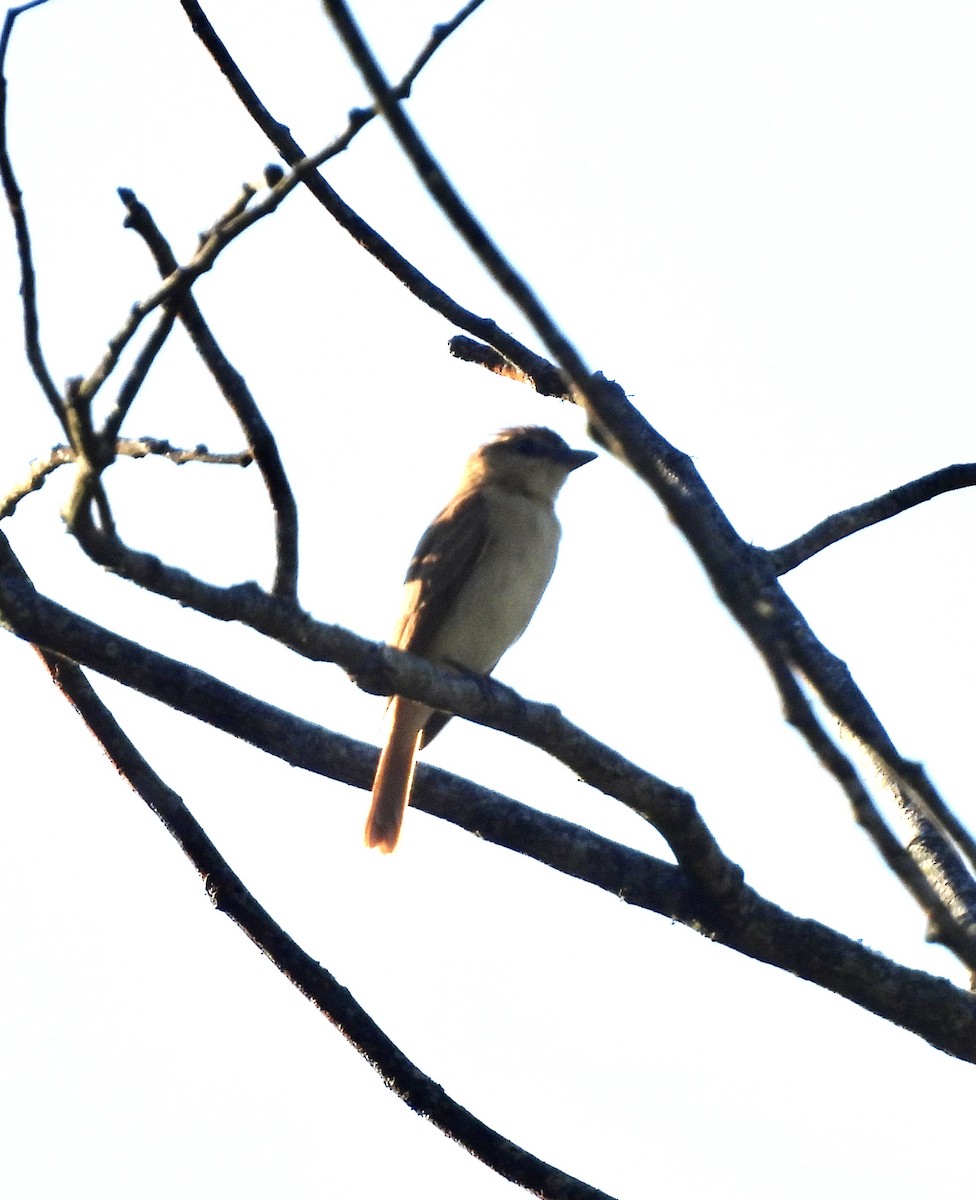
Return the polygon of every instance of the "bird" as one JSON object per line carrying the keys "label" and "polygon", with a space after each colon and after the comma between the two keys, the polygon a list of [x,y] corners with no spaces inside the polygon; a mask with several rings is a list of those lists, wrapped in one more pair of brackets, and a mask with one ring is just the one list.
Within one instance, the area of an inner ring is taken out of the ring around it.
{"label": "bird", "polygon": [[[561,529],[553,507],[557,495],[571,472],[598,457],[593,451],[572,449],[557,433],[543,426],[520,426],[503,430],[468,457],[458,490],[421,537],[406,574],[402,607],[390,644],[423,657],[436,665],[483,677],[491,673],[506,650],[523,634],[553,574]],[[429,743],[451,717],[419,701],[393,695],[388,706],[386,739],[377,764],[365,834],[366,845],[387,854],[395,849],[411,792],[418,750]]]}

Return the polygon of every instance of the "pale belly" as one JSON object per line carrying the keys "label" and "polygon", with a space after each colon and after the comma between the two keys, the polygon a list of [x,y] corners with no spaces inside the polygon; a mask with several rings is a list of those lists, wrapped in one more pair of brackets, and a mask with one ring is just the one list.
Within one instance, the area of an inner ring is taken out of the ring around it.
{"label": "pale belly", "polygon": [[479,559],[469,580],[456,599],[428,653],[432,660],[457,665],[478,673],[489,673],[504,653],[524,632],[553,573],[559,536],[559,526],[551,507],[516,498],[499,515],[496,529],[485,551]]}

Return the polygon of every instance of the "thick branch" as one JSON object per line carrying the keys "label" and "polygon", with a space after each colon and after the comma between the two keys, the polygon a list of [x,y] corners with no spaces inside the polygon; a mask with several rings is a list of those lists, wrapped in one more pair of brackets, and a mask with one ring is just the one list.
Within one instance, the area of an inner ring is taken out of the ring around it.
{"label": "thick branch", "polygon": [[[790,661],[778,636],[765,636],[766,629],[788,629],[798,621],[805,640],[813,638],[799,614],[770,577],[755,580],[758,556],[731,527],[690,461],[650,427],[617,386],[599,376],[580,378],[578,358],[573,355],[561,364],[564,378],[571,376],[589,413],[594,436],[624,461],[653,488],[697,552],[720,596],[770,661],[786,667]],[[425,302],[492,348],[483,353],[465,338],[454,338],[451,350],[458,356],[480,361],[494,371],[528,379],[543,394],[571,395],[570,385],[559,387],[560,371],[489,322],[461,308],[410,265],[349,209],[317,173],[305,180],[308,187],[339,222]],[[234,62],[195,0],[181,0],[195,30],[251,115],[289,163],[304,155],[284,125],[274,120]],[[425,181],[442,173],[413,134],[413,156]],[[915,768],[895,754],[882,755],[881,763],[893,778],[908,778]],[[396,90],[387,87],[383,97],[402,134],[405,126],[395,104]],[[863,696],[854,689],[853,707],[880,729]],[[363,44],[359,46],[360,59],[373,74],[374,83],[386,86]],[[826,667],[822,656],[808,681],[820,690]],[[831,706],[841,721],[848,722],[852,710],[849,702],[838,709],[836,692]],[[545,329],[546,345],[567,345],[557,330]],[[504,284],[506,263],[488,262],[492,274]],[[486,242],[474,229],[473,248],[484,254]],[[946,812],[944,803],[929,792],[928,806]],[[960,828],[951,815],[946,827]],[[448,204],[458,199],[448,191]],[[954,839],[964,845],[964,834]],[[538,318],[540,306],[531,306]]]}
{"label": "thick branch", "polygon": [[[953,943],[964,961],[972,963],[971,934],[976,894],[971,876],[945,841],[946,835],[976,868],[976,842],[928,779],[920,764],[901,758],[843,664],[816,640],[804,619],[769,575],[749,588],[750,578],[761,568],[763,552],[743,542],[729,524],[689,459],[659,436],[625,398],[619,386],[596,375],[595,387],[621,405],[624,435],[609,446],[655,490],[704,563],[721,598],[752,635],[779,687],[785,713],[848,795],[857,820],[929,917],[933,937]],[[884,777],[916,833],[910,851],[928,877],[924,882],[883,821],[849,760],[826,736],[792,676],[796,665],[841,721],[855,732],[858,740]],[[884,508],[877,521],[946,491],[973,484],[971,464],[943,469],[849,512],[873,516]],[[494,349],[457,336],[450,344],[456,356],[508,377],[532,383],[547,375],[532,361],[538,357],[528,351],[523,365],[511,364]],[[769,553],[769,566],[782,573],[791,568],[807,539],[820,539],[819,530],[846,521],[842,512],[785,547]],[[762,614],[769,618],[769,628],[787,631],[788,638],[765,637],[754,616]],[[950,911],[966,931],[964,944],[946,924]],[[932,902],[942,907],[944,898],[948,911],[940,917]],[[652,444],[645,449],[639,443],[645,433]],[[831,541],[856,530],[848,526]],[[924,818],[930,813],[936,828]],[[750,589],[757,599],[750,604]]]}
{"label": "thick branch", "polygon": [[[747,887],[739,888],[733,902],[720,903],[694,886],[685,871],[602,838],[565,821],[538,812],[430,766],[418,768],[414,805],[640,906],[674,919],[740,952],[820,985],[915,1033],[943,1051],[967,1061],[976,1061],[976,998],[941,979],[897,965],[823,925],[788,914]],[[14,633],[61,656],[90,667],[245,740],[290,763],[368,790],[377,758],[375,748],[324,731],[190,667],[144,649],[56,606],[25,585],[17,562],[6,555],[0,563],[0,618]]]}
{"label": "thick branch", "polygon": [[[598,441],[627,463],[657,492],[697,553],[719,595],[753,641],[778,685],[791,681],[798,666],[798,634],[808,652],[813,642],[812,633],[779,585],[769,559],[744,543],[715,501],[691,462],[650,427],[616,385],[588,372],[579,355],[460,198],[397,101],[377,61],[343,0],[323,0],[323,5],[401,147],[429,194],[505,294],[515,303],[554,356],[588,412],[591,430]],[[931,874],[930,885],[915,896],[929,913],[935,896],[943,910],[936,919],[971,970],[976,970],[976,886],[946,838],[935,836],[915,845],[924,847],[923,868]],[[839,711],[840,692],[833,688],[827,652],[822,648],[803,665],[806,678],[823,700],[884,762],[897,788],[907,783],[909,772],[862,695],[850,688]],[[932,815],[936,806],[926,803],[926,793],[902,787],[899,799],[902,804],[924,803]],[[792,701],[783,693],[784,707]]]}
{"label": "thick branch", "polygon": [[612,1200],[606,1194],[544,1162],[496,1132],[455,1101],[408,1058],[333,975],[312,958],[281,928],[245,887],[180,798],[155,774],[75,665],[42,652],[41,657],[61,691],[75,707],[117,769],[167,828],[199,873],[216,908],[230,917],[274,965],[331,1021],[407,1105],[456,1140],[503,1177],[551,1200]]}
{"label": "thick branch", "polygon": [[[752,640],[778,686],[785,712],[795,710],[795,696],[783,690],[786,679],[802,680],[873,757],[902,802],[920,804],[937,823],[945,804],[932,787],[917,787],[918,767],[902,758],[844,664],[816,638],[807,621],[779,583],[767,554],[745,542],[727,519],[691,461],[650,426],[616,383],[594,376],[585,401],[598,422],[602,440],[653,489],[698,556],[721,600]],[[971,844],[969,836],[952,833],[913,847],[926,853],[919,861],[930,880],[924,894],[912,893],[931,917],[929,897],[938,894],[944,913],[942,920],[956,923],[966,948],[962,959],[972,971],[976,966],[976,884],[959,859],[950,837],[958,844]],[[832,758],[825,763],[846,791],[853,769],[837,772],[840,759]],[[805,737],[812,726],[809,722],[798,725]],[[960,938],[952,937],[953,946],[960,947]],[[811,742],[811,748],[819,757],[820,749]]]}
{"label": "thick branch", "polygon": [[[553,706],[529,703],[509,688],[437,669],[426,660],[358,638],[347,630],[318,624],[297,608],[284,606],[255,588],[218,589],[196,582],[197,589],[240,600],[239,616],[254,628],[309,658],[339,663],[367,689],[427,700],[438,707],[519,737],[561,760],[592,786],[627,805],[657,828],[667,840],[678,860],[700,888],[720,901],[741,887],[742,870],[724,856],[687,793],[651,775],[563,718]],[[253,739],[225,723],[220,708],[211,709],[211,696],[198,697],[197,682],[208,678],[105,630],[7,579],[6,604],[9,624],[21,637],[97,670],[229,732]],[[0,544],[0,579],[11,552]]]}
{"label": "thick branch", "polygon": [[[438,671],[423,663],[419,698],[432,701],[439,707],[518,735],[559,758],[593,784],[641,813],[664,834],[680,862],[697,877],[701,885],[720,895],[737,887],[742,873],[726,859],[700,820],[690,799],[673,789],[652,797],[647,790],[649,776],[616,757],[608,764],[579,753],[572,740],[579,731],[565,722],[557,737],[542,718],[534,730],[518,721],[507,724],[481,705],[471,705],[469,696],[429,690],[423,672],[437,680]],[[242,621],[307,655],[311,638],[306,629],[298,642],[288,625],[295,614],[286,608],[284,623],[268,618],[268,600],[256,589],[218,589],[161,563],[154,557],[126,548],[117,538],[86,523],[75,531],[87,553],[99,562],[139,584],[214,616]],[[925,912],[930,928],[972,968],[970,911],[976,904],[969,879],[951,848],[935,836],[913,841],[913,852],[928,877],[924,878],[878,819],[862,822]],[[811,747],[834,774],[860,814],[873,809],[857,775],[840,753],[825,755],[822,744],[812,740]],[[795,687],[785,663],[770,655],[766,659],[782,691],[787,713],[805,735],[816,725],[810,712],[806,721],[797,719],[796,713],[809,703]],[[340,662],[364,684],[378,671],[375,663],[366,666],[355,649],[350,658],[348,643],[337,653],[328,647],[322,656]],[[371,683],[373,690],[414,696],[412,679],[403,682],[398,667]],[[402,657],[394,651],[384,651],[395,662]],[[477,698],[483,702],[486,693],[481,688]],[[445,688],[443,678],[434,687]],[[766,653],[765,639],[759,646]]]}

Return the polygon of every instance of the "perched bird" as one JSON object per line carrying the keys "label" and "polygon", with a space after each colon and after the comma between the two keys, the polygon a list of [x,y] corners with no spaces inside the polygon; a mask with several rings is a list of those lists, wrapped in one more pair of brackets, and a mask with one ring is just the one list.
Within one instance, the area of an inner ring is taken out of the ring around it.
{"label": "perched bird", "polygon": [[[457,493],[422,536],[407,573],[403,608],[390,644],[422,656],[439,665],[485,675],[491,672],[505,651],[522,635],[553,573],[560,533],[553,502],[570,472],[596,458],[595,452],[574,450],[551,429],[530,426],[507,429],[470,455]],[[366,844],[387,854],[395,848],[410,795],[418,749],[430,741],[450,717],[416,701],[394,695],[388,708],[388,733],[375,775],[365,835]]]}

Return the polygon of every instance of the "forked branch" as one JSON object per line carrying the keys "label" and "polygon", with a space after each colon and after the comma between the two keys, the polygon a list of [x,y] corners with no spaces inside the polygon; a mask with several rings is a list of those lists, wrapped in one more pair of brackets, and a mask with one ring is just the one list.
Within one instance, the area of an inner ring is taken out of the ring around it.
{"label": "forked branch", "polygon": [[550,1200],[613,1200],[605,1193],[544,1162],[482,1122],[450,1096],[406,1056],[332,974],[305,952],[255,899],[216,848],[178,794],[165,784],[142,756],[74,663],[41,651],[41,657],[58,687],[83,719],[119,772],[164,825],[197,870],[215,907],[227,915],[350,1042],[409,1107],[456,1140],[504,1178]]}
{"label": "forked branch", "polygon": [[[976,1061],[976,997],[945,980],[895,963],[822,924],[791,915],[744,885],[723,903],[696,885],[685,871],[425,764],[418,769],[415,806],[645,909],[658,912],[740,952],[820,985],[911,1031],[947,1053],[967,1061]],[[376,761],[376,749],[317,727],[182,663],[152,651],[62,608],[36,592],[0,534],[0,624],[62,660],[90,668],[297,766],[361,788],[369,788]],[[503,688],[486,702],[493,726],[531,729],[533,719],[545,727],[555,719],[546,706],[531,705]],[[398,687],[418,693],[426,672],[429,699],[480,693],[478,686],[446,676],[439,690],[428,663],[399,654]],[[380,665],[388,652],[336,630],[363,647],[365,669],[371,654]],[[314,631],[309,626],[300,640],[309,641]],[[597,758],[607,749],[596,744],[592,749]],[[324,626],[322,636],[328,642],[332,631]]]}
{"label": "forked branch", "polygon": [[883,767],[900,804],[921,827],[930,817],[930,837],[913,839],[910,849],[922,871],[904,871],[902,881],[924,883],[912,892],[941,936],[972,972],[976,972],[976,882],[961,861],[951,838],[938,832],[938,813],[948,808],[923,776],[924,787],[918,788],[919,768],[900,757],[865,698],[849,678],[838,675],[835,658],[815,639],[805,619],[780,586],[769,556],[744,542],[720,508],[689,457],[667,442],[645,419],[616,384],[588,371],[576,350],[468,208],[422,140],[397,98],[344,0],[323,0],[323,7],[425,189],[504,294],[515,303],[551,354],[588,414],[592,434],[652,487],[695,551],[718,594],[755,645],[777,685],[785,710],[808,702],[795,685],[800,676],[830,710],[868,749]]}

